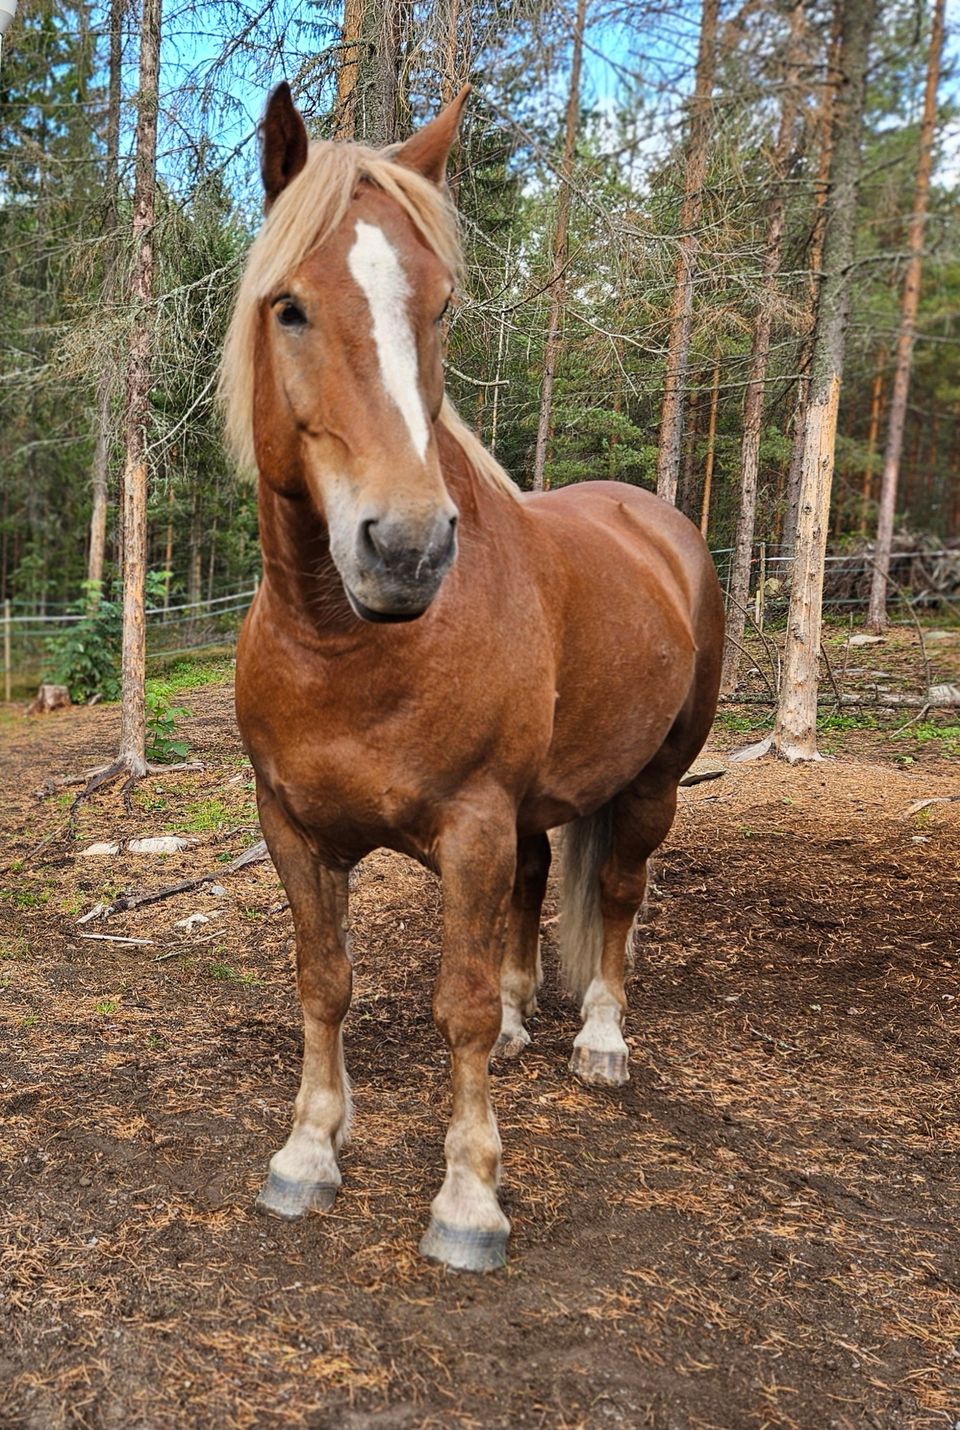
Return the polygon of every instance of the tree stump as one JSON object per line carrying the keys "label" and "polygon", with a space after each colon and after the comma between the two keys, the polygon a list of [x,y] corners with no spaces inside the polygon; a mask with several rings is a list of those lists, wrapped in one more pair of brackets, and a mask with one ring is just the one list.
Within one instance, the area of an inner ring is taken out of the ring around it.
{"label": "tree stump", "polygon": [[29,715],[44,714],[59,709],[68,707],[72,704],[68,688],[62,685],[44,683],[39,686],[37,694],[27,711]]}

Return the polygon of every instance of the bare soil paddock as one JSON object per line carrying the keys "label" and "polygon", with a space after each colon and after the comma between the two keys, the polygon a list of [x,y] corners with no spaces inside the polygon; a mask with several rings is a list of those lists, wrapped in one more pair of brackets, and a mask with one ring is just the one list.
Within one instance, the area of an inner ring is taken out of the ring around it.
{"label": "bare soil paddock", "polygon": [[[576,1017],[557,987],[552,951],[556,902],[545,908],[546,984],[530,1050],[496,1074],[495,1100],[504,1142],[504,1203],[514,1225],[508,1273],[485,1279],[461,1278],[421,1262],[415,1248],[440,1176],[448,1094],[444,1054],[429,1013],[438,949],[438,887],[429,875],[391,855],[365,861],[354,898],[356,993],[346,1035],[358,1113],[334,1212],[291,1226],[258,1218],[252,1203],[270,1153],[283,1141],[299,1069],[300,1028],[291,973],[289,912],[269,863],[223,878],[224,893],[196,892],[100,923],[76,924],[86,910],[133,885],[159,886],[217,866],[257,838],[249,776],[233,727],[228,686],[183,696],[195,714],[185,729],[205,771],[146,781],[131,820],[111,793],[83,808],[76,833],[30,850],[65,823],[64,797],[40,803],[31,793],[49,774],[85,768],[113,752],[117,713],[94,708],[28,722],[12,711],[1,724],[0,914],[0,1426],[8,1430],[302,1427],[395,1430],[411,1427],[653,1427],[657,1430],[919,1430],[960,1420],[960,1209],[957,1010],[960,1005],[960,803],[912,804],[960,792],[960,773],[940,742],[844,734],[838,758],[795,770],[763,761],[683,792],[677,825],[663,854],[630,988],[632,1083],[617,1093],[579,1088],[565,1070]],[[186,831],[197,845],[169,859],[77,857],[89,842]],[[153,941],[126,945],[81,938],[88,931]],[[175,925],[195,910],[209,917],[190,932]],[[750,738],[719,729],[718,746]]]}

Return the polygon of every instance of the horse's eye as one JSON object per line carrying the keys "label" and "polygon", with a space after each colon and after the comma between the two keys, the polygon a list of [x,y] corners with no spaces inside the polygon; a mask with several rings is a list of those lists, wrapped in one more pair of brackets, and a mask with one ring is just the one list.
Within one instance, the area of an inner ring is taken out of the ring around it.
{"label": "horse's eye", "polygon": [[293,329],[305,326],[307,321],[305,314],[292,300],[285,299],[278,304],[276,310],[277,320],[283,327]]}
{"label": "horse's eye", "polygon": [[450,308],[450,299],[448,299],[444,305],[443,309],[435,320],[437,324],[441,323]]}

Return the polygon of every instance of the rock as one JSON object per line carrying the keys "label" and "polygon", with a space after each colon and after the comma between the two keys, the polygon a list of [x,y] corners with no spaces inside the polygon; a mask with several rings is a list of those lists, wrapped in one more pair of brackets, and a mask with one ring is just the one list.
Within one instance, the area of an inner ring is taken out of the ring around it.
{"label": "rock", "polygon": [[28,714],[32,715],[49,713],[58,709],[70,707],[72,703],[68,688],[62,685],[44,683],[39,686],[37,694],[28,709]]}
{"label": "rock", "polygon": [[191,932],[195,926],[210,923],[210,918],[206,915],[200,912],[196,912],[176,922],[173,926],[186,932]]}
{"label": "rock", "polygon": [[933,630],[925,633],[924,638],[925,642],[930,643],[935,643],[952,640],[956,638],[958,632],[945,630]]}
{"label": "rock", "polygon": [[154,855],[178,853],[190,847],[193,841],[176,836],[163,836],[132,840],[127,846],[127,852],[135,854],[145,854]]}
{"label": "rock", "polygon": [[857,634],[850,637],[847,644],[852,647],[866,646],[884,643],[886,639],[883,635]]}
{"label": "rock", "polygon": [[227,895],[227,890],[222,884],[214,883],[206,886],[206,892],[210,895],[216,897],[223,897]]}
{"label": "rock", "polygon": [[79,857],[110,857],[118,855],[120,851],[120,846],[118,842],[99,842],[89,846],[80,853]]}

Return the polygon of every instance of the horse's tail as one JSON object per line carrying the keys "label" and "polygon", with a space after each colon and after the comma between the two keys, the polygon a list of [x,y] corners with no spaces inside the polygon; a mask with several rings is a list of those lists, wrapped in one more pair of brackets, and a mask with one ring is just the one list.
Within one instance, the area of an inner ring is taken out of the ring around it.
{"label": "horse's tail", "polygon": [[599,870],[610,853],[612,841],[612,805],[608,803],[590,815],[577,820],[563,828],[561,864],[561,913],[559,931],[559,947],[562,979],[567,989],[580,1000],[599,969],[603,944],[603,926],[600,902]]}

